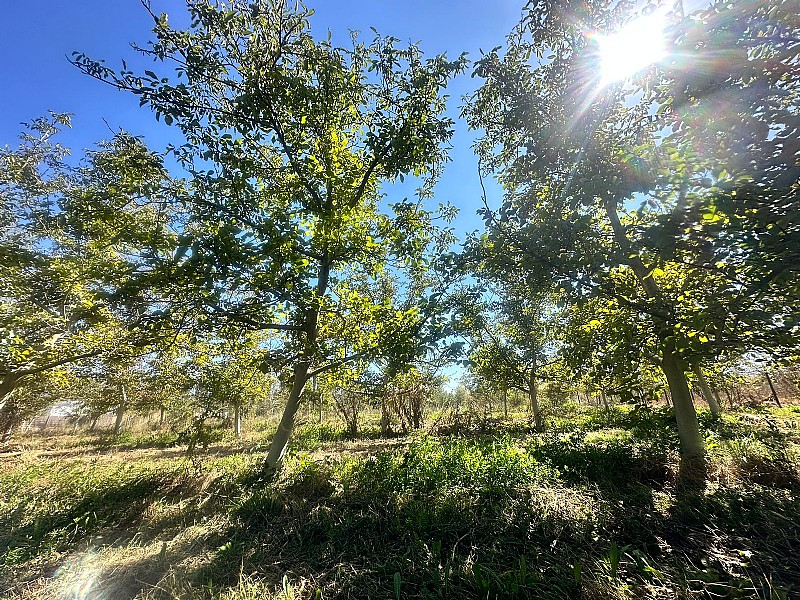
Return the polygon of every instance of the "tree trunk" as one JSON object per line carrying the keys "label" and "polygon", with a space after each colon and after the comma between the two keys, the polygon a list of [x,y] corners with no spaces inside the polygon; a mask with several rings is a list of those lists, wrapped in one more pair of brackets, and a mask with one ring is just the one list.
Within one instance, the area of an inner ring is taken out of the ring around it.
{"label": "tree trunk", "polygon": [[[302,392],[309,377],[310,359],[305,357],[295,365],[291,390],[280,423],[270,446],[264,467],[269,471],[278,469],[287,451],[293,429],[296,415],[300,405]],[[319,312],[318,307],[312,306],[304,312],[304,327],[308,351],[314,346],[319,332],[318,328]],[[330,277],[331,260],[326,250],[320,259],[316,290],[316,297],[320,302],[325,297]]]}
{"label": "tree trunk", "polygon": [[165,417],[165,407],[161,405],[160,409],[159,420],[159,427],[163,426],[164,421]]}
{"label": "tree trunk", "polygon": [[723,392],[725,393],[727,401],[727,405],[729,409],[733,409],[734,403],[733,396],[727,386],[723,388]]}
{"label": "tree trunk", "polygon": [[680,480],[684,483],[695,485],[705,481],[706,474],[705,451],[705,441],[700,431],[696,412],[692,399],[682,362],[670,342],[666,342],[662,354],[662,368],[667,379],[676,419],[678,432],[680,440],[681,456],[679,471]]}
{"label": "tree trunk", "polygon": [[764,372],[765,376],[771,391],[771,394],[773,399],[779,408],[782,408],[782,405],[779,399],[776,391],[772,381],[767,371]]}
{"label": "tree trunk", "polygon": [[694,364],[692,368],[701,389],[703,395],[714,418],[718,418],[721,413],[721,409],[717,399],[713,393],[705,378],[701,368],[698,364]]}
{"label": "tree trunk", "polygon": [[99,419],[100,415],[98,415],[93,418],[90,425],[89,432],[94,432],[96,426]]}
{"label": "tree trunk", "polygon": [[121,431],[124,416],[127,405],[127,395],[126,390],[124,384],[120,384],[121,394],[121,400],[117,408],[116,413],[116,418],[113,433],[114,436],[118,435]]}
{"label": "tree trunk", "polygon": [[318,384],[316,376],[312,379],[312,386],[318,401],[318,423],[321,424],[323,423],[323,395],[318,389]]}
{"label": "tree trunk", "polygon": [[9,444],[13,430],[19,417],[19,408],[16,401],[12,396],[14,390],[18,381],[16,376],[8,375],[0,381],[0,444],[4,447]]}
{"label": "tree trunk", "polygon": [[349,434],[350,438],[354,440],[357,439],[358,433],[358,418],[359,412],[357,408],[354,406],[351,414],[347,420]]}
{"label": "tree trunk", "polygon": [[604,408],[605,412],[609,412],[609,407],[607,395],[603,389],[600,389],[600,394]]}
{"label": "tree trunk", "polygon": [[507,389],[503,387],[502,393],[502,397],[504,416],[505,419],[508,419],[508,412],[507,393]]}
{"label": "tree trunk", "polygon": [[714,388],[710,388],[718,407],[720,408],[720,412],[722,412],[723,402],[722,404],[721,397],[719,391],[716,387],[712,387]]}
{"label": "tree trunk", "polygon": [[[662,345],[662,368],[666,376],[674,409],[681,446],[680,479],[689,486],[695,487],[704,482],[706,477],[705,442],[700,430],[683,363],[676,350],[672,339],[673,331],[670,323],[662,322],[656,324],[658,337]],[[616,240],[647,297],[654,300],[663,300],[661,290],[652,276],[651,270],[647,268],[637,253],[633,252],[630,241],[617,213],[617,199],[606,202],[605,207]]]}
{"label": "tree trunk", "polygon": [[381,420],[380,418],[381,436],[386,438],[390,432],[390,420],[385,395],[386,391],[385,390],[382,392],[381,403]]}
{"label": "tree trunk", "polygon": [[234,403],[234,410],[233,427],[234,433],[237,438],[241,437],[242,431],[241,422],[242,418],[241,411],[241,403]]}
{"label": "tree trunk", "polygon": [[423,402],[422,395],[418,392],[416,393],[412,393],[409,398],[412,417],[412,421],[414,429],[419,429],[422,427],[423,407]]}
{"label": "tree trunk", "polygon": [[531,412],[534,418],[535,428],[539,432],[543,431],[543,422],[538,403],[538,388],[535,368],[531,370],[529,378],[529,396]]}
{"label": "tree trunk", "polygon": [[286,453],[300,403],[301,394],[308,378],[309,363],[301,362],[295,366],[292,385],[285,409],[269,450],[266,460],[266,468],[271,469],[278,469]]}
{"label": "tree trunk", "polygon": [[7,400],[0,412],[0,446],[5,447],[9,445],[17,419],[17,408],[15,403],[11,400]]}

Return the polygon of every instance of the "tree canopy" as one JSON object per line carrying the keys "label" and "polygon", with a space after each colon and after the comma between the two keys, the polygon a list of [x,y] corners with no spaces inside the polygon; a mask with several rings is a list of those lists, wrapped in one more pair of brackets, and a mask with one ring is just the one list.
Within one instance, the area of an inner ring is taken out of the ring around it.
{"label": "tree canopy", "polygon": [[187,142],[171,150],[188,175],[185,194],[178,198],[186,216],[178,249],[161,263],[172,306],[193,306],[199,326],[235,322],[256,331],[279,331],[283,342],[275,357],[292,368],[293,387],[284,417],[267,460],[271,467],[283,458],[303,388],[309,376],[346,361],[388,352],[416,329],[417,307],[400,310],[389,297],[377,304],[353,288],[353,281],[378,286],[384,271],[419,264],[431,215],[418,202],[400,200],[387,213],[380,183],[413,176],[423,179],[419,195],[427,198],[444,161],[453,123],[444,113],[443,87],[466,66],[463,56],[451,62],[443,56],[425,59],[417,46],[399,47],[396,38],[378,36],[367,45],[354,38],[352,48],[340,48],[312,37],[306,8],[266,0],[254,3],[209,4],[189,2],[190,29],[173,30],[165,15],[153,15],[155,40],[140,50],[173,71],[168,78],[152,72],[113,71],[100,62],[77,54],[74,63],[86,73],[135,94],[161,119],[178,127]]}
{"label": "tree canopy", "polygon": [[143,324],[152,307],[147,298],[137,294],[117,294],[146,265],[139,251],[143,240],[156,249],[168,236],[169,215],[158,198],[167,175],[159,157],[148,150],[141,141],[122,132],[90,154],[84,164],[75,168],[64,161],[68,151],[54,139],[60,128],[70,125],[68,115],[55,114],[32,122],[22,137],[19,149],[0,149],[0,303],[0,427],[6,437],[20,416],[22,407],[14,400],[13,391],[28,378],[98,355],[126,355],[149,343],[152,334]]}
{"label": "tree canopy", "polygon": [[704,453],[685,373],[690,363],[734,349],[796,353],[797,312],[792,309],[798,278],[793,266],[795,249],[776,240],[797,237],[797,226],[788,215],[797,208],[798,149],[791,140],[797,130],[798,80],[791,75],[798,55],[797,22],[788,1],[768,7],[747,2],[714,2],[711,7],[684,16],[681,8],[646,7],[644,11],[660,12],[667,49],[663,60],[620,82],[603,81],[598,37],[640,17],[628,4],[594,2],[577,5],[529,1],[503,55],[498,47],[476,62],[475,74],[485,80],[464,112],[471,125],[486,132],[477,149],[487,172],[496,172],[506,197],[498,213],[486,212],[488,244],[511,243],[521,257],[508,277],[525,274],[545,283],[554,280],[579,303],[598,296],[615,303],[649,325],[674,400],[686,465]]}
{"label": "tree canopy", "polygon": [[[174,135],[164,155],[149,150],[143,140],[121,131],[74,164],[53,137],[70,117],[56,114],[33,122],[18,149],[0,151],[1,274],[0,389],[3,432],[21,413],[12,393],[24,379],[90,359],[85,372],[123,370],[139,355],[141,365],[178,374],[182,356],[199,371],[176,379],[219,381],[218,405],[248,406],[261,387],[247,385],[253,368],[280,379],[289,396],[265,465],[276,468],[286,451],[306,383],[317,375],[330,390],[402,390],[408,381],[438,382],[437,371],[466,350],[473,373],[494,389],[514,388],[528,393],[536,427],[544,427],[537,401],[538,382],[549,377],[643,403],[670,392],[687,479],[702,479],[706,450],[691,393],[697,387],[718,417],[718,394],[710,383],[723,365],[756,360],[784,364],[798,359],[798,189],[800,178],[797,66],[800,30],[791,0],[766,6],[743,0],[717,1],[686,14],[682,5],[530,0],[505,44],[482,54],[473,67],[478,86],[462,108],[462,118],[480,135],[475,147],[481,177],[496,177],[502,196],[498,205],[483,191],[485,228],[467,239],[460,257],[454,251],[453,206],[435,203],[435,187],[446,163],[455,122],[448,112],[447,86],[467,68],[467,57],[425,56],[419,46],[378,34],[341,46],[312,32],[313,10],[280,0],[189,2],[185,2],[188,25],[178,28],[144,1],[153,37],[117,69],[76,51],[71,62],[83,73],[138,98]],[[411,198],[396,192],[408,178],[418,187]]]}

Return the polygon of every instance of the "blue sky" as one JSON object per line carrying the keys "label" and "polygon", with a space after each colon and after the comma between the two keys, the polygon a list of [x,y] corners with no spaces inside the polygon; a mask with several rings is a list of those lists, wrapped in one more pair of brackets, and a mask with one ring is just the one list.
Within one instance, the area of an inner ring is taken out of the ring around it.
{"label": "blue sky", "polygon": [[[153,149],[162,149],[174,136],[173,130],[156,122],[151,112],[138,106],[138,100],[132,95],[117,91],[78,72],[66,59],[75,50],[95,58],[104,58],[111,67],[118,67],[121,59],[134,57],[130,42],[145,43],[150,37],[151,21],[138,0],[35,0],[28,2],[6,2],[0,23],[0,71],[5,90],[0,96],[0,145],[15,146],[23,122],[45,114],[48,110],[73,113],[73,129],[62,137],[62,143],[79,155],[80,151],[111,135],[109,128],[123,128],[144,138]],[[522,0],[463,0],[457,3],[438,0],[313,0],[306,3],[317,12],[312,19],[312,31],[321,38],[330,28],[335,42],[346,44],[349,40],[348,30],[360,30],[368,40],[372,35],[370,27],[408,42],[421,42],[423,50],[429,54],[445,52],[454,57],[466,50],[473,60],[484,50],[500,45],[520,16]],[[475,159],[470,148],[474,135],[459,121],[453,143],[452,161],[437,189],[435,201],[449,201],[462,210],[456,225],[460,232],[480,228],[481,222],[474,212],[480,207],[480,190]],[[470,77],[470,70],[450,86],[450,115],[456,119],[462,95],[473,90],[478,82]],[[181,25],[183,1],[178,0],[152,0],[154,12],[167,12],[173,25]],[[389,194],[402,191],[390,187]]]}

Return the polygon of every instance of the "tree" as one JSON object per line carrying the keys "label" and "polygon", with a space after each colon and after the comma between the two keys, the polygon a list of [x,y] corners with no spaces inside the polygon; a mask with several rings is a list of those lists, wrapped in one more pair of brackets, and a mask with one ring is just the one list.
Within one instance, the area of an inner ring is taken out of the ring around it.
{"label": "tree", "polygon": [[[627,3],[585,2],[579,10],[569,4],[539,0],[528,3],[503,57],[496,48],[476,64],[476,74],[486,80],[465,112],[472,126],[485,128],[486,135],[477,147],[486,169],[497,170],[507,195],[498,217],[491,221],[491,235],[510,237],[537,274],[554,279],[575,299],[595,296],[618,301],[647,320],[672,395],[681,445],[681,470],[686,482],[703,478],[705,449],[686,378],[691,366],[732,346],[763,344],[772,348],[791,347],[788,334],[797,330],[796,316],[785,308],[798,289],[793,250],[777,242],[777,235],[798,235],[788,215],[796,201],[797,149],[790,138],[796,137],[798,80],[794,66],[799,48],[795,10],[789,1],[767,7],[741,1],[721,3],[688,16],[663,10],[668,58],[633,77],[612,85],[599,80],[597,37],[584,32],[609,32],[635,19]],[[617,284],[631,277],[638,283],[634,292]],[[557,240],[550,231],[565,232]]]}
{"label": "tree", "polygon": [[[658,194],[672,196],[670,210],[641,235],[645,243],[662,254],[675,256],[692,270],[707,270],[722,281],[705,314],[714,325],[710,342],[718,352],[763,352],[776,357],[797,356],[798,312],[792,308],[800,299],[800,269],[797,262],[800,233],[795,217],[800,207],[797,190],[800,179],[800,116],[796,110],[800,99],[800,78],[796,67],[800,51],[800,24],[795,3],[783,0],[764,6],[744,2],[718,3],[678,21],[668,39],[674,50],[668,55],[646,97],[661,110],[659,124],[671,134],[665,137],[659,154],[668,160],[669,172],[660,178]],[[687,71],[686,64],[698,65]]]}
{"label": "tree", "polygon": [[[422,177],[421,196],[429,195],[446,153],[443,146],[451,136],[452,120],[442,115],[446,102],[440,91],[465,65],[464,57],[452,62],[441,56],[425,60],[417,47],[398,48],[396,39],[377,37],[368,46],[355,40],[351,49],[312,38],[308,19],[312,12],[277,0],[235,1],[228,4],[187,2],[191,25],[187,31],[171,28],[165,15],[153,15],[155,40],[141,52],[176,69],[172,79],[147,70],[139,76],[125,67],[117,73],[99,62],[76,53],[74,63],[86,73],[136,95],[167,123],[176,125],[187,142],[171,150],[189,174],[188,190],[180,199],[187,217],[180,246],[163,263],[164,281],[174,282],[164,297],[201,315],[197,323],[212,329],[233,322],[254,331],[274,331],[282,336],[283,346],[273,355],[291,366],[291,387],[287,404],[266,459],[267,468],[278,467],[286,451],[305,384],[310,377],[347,362],[386,352],[409,332],[418,312],[369,303],[359,296],[341,291],[346,278],[359,271],[366,279],[378,279],[392,254],[402,263],[413,258],[420,229],[430,215],[416,203],[405,201],[394,204],[394,218],[381,211],[380,183],[410,176]],[[339,336],[344,332],[354,338],[343,354]]]}
{"label": "tree", "polygon": [[249,408],[264,396],[273,383],[272,377],[260,369],[262,365],[258,359],[258,337],[254,334],[235,336],[231,331],[226,339],[215,340],[210,343],[208,361],[203,365],[201,383],[209,397],[218,406],[233,410],[233,415],[231,421],[236,438],[241,436],[243,415]]}
{"label": "tree", "polygon": [[99,417],[110,412],[115,412],[113,434],[117,435],[121,433],[125,415],[135,409],[142,409],[145,399],[140,392],[140,383],[144,378],[142,361],[136,359],[110,356],[98,356],[83,361],[70,367],[71,383],[69,393],[81,407],[82,411],[95,423]]}
{"label": "tree", "polygon": [[164,237],[167,220],[157,207],[158,192],[166,177],[160,158],[150,153],[140,141],[122,132],[89,154],[83,166],[73,167],[63,161],[68,151],[53,140],[60,128],[69,125],[69,116],[56,114],[31,122],[18,150],[0,149],[0,434],[6,443],[23,410],[14,392],[20,385],[45,372],[103,354],[129,354],[134,339],[142,339],[135,331],[148,309],[147,302],[136,295],[119,293],[134,271],[143,267],[142,262],[128,259],[139,252],[131,250],[146,238],[151,246]]}
{"label": "tree", "polygon": [[382,385],[380,391],[386,406],[387,416],[395,418],[403,432],[422,428],[426,403],[437,389],[442,385],[442,378],[436,375],[435,369],[427,368],[421,365],[416,365],[396,374]]}
{"label": "tree", "polygon": [[510,389],[516,389],[528,395],[530,412],[537,430],[544,431],[544,422],[539,403],[539,385],[544,375],[544,369],[553,357],[552,327],[553,323],[553,307],[546,298],[532,290],[525,290],[523,285],[506,282],[498,292],[497,301],[493,302],[481,326],[473,330],[473,347],[470,357],[471,370],[482,379],[493,383],[505,393]]}

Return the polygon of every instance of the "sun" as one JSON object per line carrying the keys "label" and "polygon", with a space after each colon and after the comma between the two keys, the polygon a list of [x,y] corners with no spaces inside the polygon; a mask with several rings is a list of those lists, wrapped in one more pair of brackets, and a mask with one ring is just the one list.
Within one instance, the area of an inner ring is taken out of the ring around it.
{"label": "sun", "polygon": [[626,79],[642,69],[663,59],[666,55],[666,49],[664,28],[666,22],[664,13],[658,12],[629,22],[620,30],[611,34],[596,34],[592,36],[598,45],[601,68],[601,81],[603,85]]}

